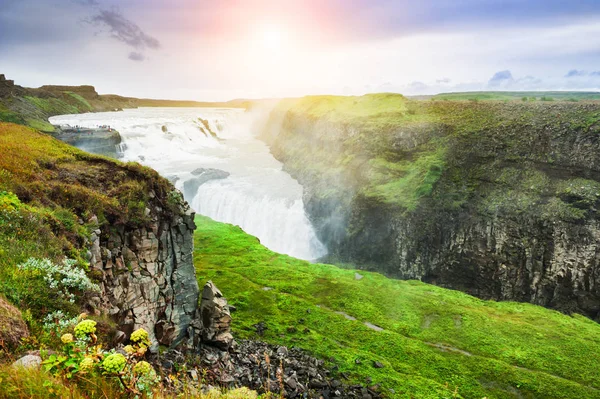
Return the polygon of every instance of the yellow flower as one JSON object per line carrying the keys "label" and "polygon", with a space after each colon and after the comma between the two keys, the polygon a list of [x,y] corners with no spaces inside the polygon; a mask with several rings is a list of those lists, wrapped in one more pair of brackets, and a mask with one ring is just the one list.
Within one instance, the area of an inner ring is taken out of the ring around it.
{"label": "yellow flower", "polygon": [[61,341],[65,344],[72,343],[74,339],[72,334],[68,333],[61,336]]}
{"label": "yellow flower", "polygon": [[130,345],[128,345],[123,348],[123,350],[128,354],[133,354],[135,351],[133,347]]}
{"label": "yellow flower", "polygon": [[147,362],[145,361],[141,361],[137,363],[136,363],[133,369],[133,372],[137,375],[145,375],[149,374],[153,371],[153,367]]}
{"label": "yellow flower", "polygon": [[131,342],[141,346],[146,346],[146,347],[150,346],[150,344],[149,335],[147,331],[142,328],[140,328],[132,333],[130,337]]}
{"label": "yellow flower", "polygon": [[113,354],[109,355],[103,360],[102,366],[107,373],[116,374],[122,371],[126,364],[126,359],[123,355],[118,353]]}
{"label": "yellow flower", "polygon": [[83,338],[96,332],[96,322],[92,320],[83,320],[76,325],[74,331],[75,331],[75,335],[79,338]]}
{"label": "yellow flower", "polygon": [[93,359],[89,357],[85,357],[80,363],[79,368],[80,366],[80,370],[84,371],[88,371],[92,369],[94,365],[94,361]]}

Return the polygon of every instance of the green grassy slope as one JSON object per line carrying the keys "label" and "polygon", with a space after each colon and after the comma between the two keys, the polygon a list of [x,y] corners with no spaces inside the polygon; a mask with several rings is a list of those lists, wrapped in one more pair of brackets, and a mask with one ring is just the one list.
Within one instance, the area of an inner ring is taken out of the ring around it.
{"label": "green grassy slope", "polygon": [[[323,358],[329,358],[354,380],[363,382],[370,376],[374,383],[380,383],[391,397],[414,398],[600,398],[600,326],[581,316],[569,316],[529,304],[483,301],[462,293],[414,281],[391,280],[375,273],[361,272],[365,277],[357,281],[354,271],[321,264],[314,264],[271,252],[262,246],[256,238],[246,234],[238,227],[216,222],[198,215],[194,257],[199,283],[212,279],[237,309],[233,314],[233,326],[237,337],[259,338],[253,325],[263,321],[267,328],[263,339],[275,343],[302,347]],[[376,331],[366,326],[365,321],[381,327],[384,331]],[[373,368],[373,361],[383,362],[384,368]],[[349,320],[338,312],[344,312],[357,320]]]}
{"label": "green grassy slope", "polygon": [[430,97],[436,100],[469,100],[482,101],[493,100],[512,101],[516,100],[523,101],[546,101],[563,100],[576,102],[582,100],[600,100],[600,92],[579,92],[557,91],[482,91],[480,92],[469,92],[443,93]]}
{"label": "green grassy slope", "polygon": [[61,114],[71,114],[92,111],[90,104],[84,98],[77,94],[69,92],[64,92],[60,96],[52,97],[42,97],[37,95],[37,91],[24,91],[18,96],[0,98],[0,122],[11,122],[25,125],[47,133],[55,132],[55,128],[48,121],[48,117]]}

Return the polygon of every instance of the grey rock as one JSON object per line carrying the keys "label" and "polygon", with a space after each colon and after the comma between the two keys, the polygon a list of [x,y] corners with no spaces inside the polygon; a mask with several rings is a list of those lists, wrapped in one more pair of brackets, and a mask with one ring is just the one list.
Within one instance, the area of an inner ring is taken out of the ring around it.
{"label": "grey rock", "polygon": [[89,305],[98,308],[111,315],[116,322],[119,330],[128,336],[136,329],[143,328],[148,331],[152,342],[151,351],[157,351],[159,343],[172,348],[184,343],[192,346],[200,340],[193,336],[198,333],[197,329],[189,328],[197,315],[197,306],[199,294],[192,257],[193,246],[194,214],[183,200],[178,206],[179,212],[174,213],[162,207],[159,200],[155,199],[148,206],[147,216],[151,220],[143,227],[129,227],[125,225],[105,226],[92,236],[90,263],[93,269],[102,272],[102,291],[100,296],[101,302]]}
{"label": "grey rock", "polygon": [[185,197],[190,200],[195,196],[200,186],[205,183],[211,180],[224,179],[230,176],[230,173],[222,170],[210,168],[198,168],[193,171],[192,174],[194,177],[184,182],[183,192]]}
{"label": "grey rock", "polygon": [[373,363],[373,367],[376,368],[384,368],[384,366],[381,362],[377,361],[374,361]]}
{"label": "grey rock", "polygon": [[13,363],[12,367],[18,368],[17,367],[29,369],[32,368],[38,368],[40,367],[42,362],[42,358],[40,356],[36,355],[27,355],[22,357]]}
{"label": "grey rock", "polygon": [[223,296],[219,289],[210,281],[205,284],[200,305],[200,312],[202,324],[202,342],[226,350],[230,348],[233,342],[233,337],[230,329],[231,317],[227,301]]}

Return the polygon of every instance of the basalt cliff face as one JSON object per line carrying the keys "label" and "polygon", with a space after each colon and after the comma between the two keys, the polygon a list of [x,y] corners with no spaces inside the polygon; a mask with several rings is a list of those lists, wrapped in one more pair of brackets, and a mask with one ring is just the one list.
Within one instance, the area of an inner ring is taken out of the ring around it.
{"label": "basalt cliff face", "polygon": [[[600,308],[600,219],[597,211],[600,204],[600,105],[596,103],[515,103],[413,102],[389,95],[344,99],[328,97],[309,98],[280,104],[273,112],[263,135],[275,155],[304,187],[306,210],[331,254],[330,260],[355,263],[403,279],[416,279],[491,299],[525,301],[569,312],[579,312],[598,320]],[[365,106],[372,106],[373,114],[362,116]]]}
{"label": "basalt cliff face", "polygon": [[197,311],[199,292],[192,257],[193,245],[194,215],[187,203],[183,202],[177,205],[175,213],[166,210],[158,204],[145,209],[149,219],[143,226],[132,228],[125,225],[100,227],[93,232],[91,238],[90,264],[92,269],[102,276],[102,292],[97,298],[91,298],[88,305],[110,315],[116,321],[118,328],[128,336],[138,328],[143,328],[150,332],[152,343],[168,346],[175,346],[183,343],[193,347],[197,332],[194,327],[198,328]]}

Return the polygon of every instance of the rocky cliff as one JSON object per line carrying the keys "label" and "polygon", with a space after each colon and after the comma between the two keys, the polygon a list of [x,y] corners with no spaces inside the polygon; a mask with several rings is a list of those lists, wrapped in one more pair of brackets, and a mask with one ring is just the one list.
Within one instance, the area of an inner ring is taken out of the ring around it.
{"label": "rocky cliff", "polygon": [[316,97],[280,104],[275,110],[263,135],[275,155],[304,187],[306,209],[322,240],[328,245],[333,261],[353,262],[404,279],[417,279],[491,299],[525,301],[570,312],[580,312],[597,319],[600,311],[600,278],[597,271],[600,259],[600,222],[597,212],[600,201],[600,105],[596,103],[513,103],[425,102],[407,101],[400,96],[381,95],[356,98]]}
{"label": "rocky cliff", "polygon": [[[194,214],[179,192],[166,180],[153,170],[134,163],[125,164],[87,154],[48,136],[17,125],[0,123],[0,146],[3,155],[0,159],[0,194],[15,193],[19,198],[12,201],[24,212],[16,220],[10,208],[0,206],[0,226],[5,229],[0,236],[3,272],[15,269],[19,263],[30,257],[47,257],[58,262],[65,256],[79,260],[80,266],[89,263],[89,274],[100,283],[101,293],[80,292],[78,304],[91,313],[109,315],[120,339],[126,339],[136,328],[145,328],[151,335],[154,350],[160,344],[169,347],[188,344],[193,345],[201,327],[201,322],[197,313],[199,293],[192,257],[193,246]],[[33,316],[41,319],[54,310],[73,311],[72,305],[60,300],[50,303],[40,299],[50,293],[42,292],[31,295],[32,287],[6,289],[7,283],[0,287],[0,293],[19,303],[21,308],[32,308]]]}
{"label": "rocky cliff", "polygon": [[192,259],[193,244],[192,237],[195,227],[194,214],[186,203],[182,202],[178,205],[176,214],[171,214],[158,204],[144,209],[149,218],[143,226],[128,229],[127,225],[98,227],[91,235],[90,266],[101,276],[102,292],[98,298],[91,299],[92,306],[109,314],[116,322],[119,328],[127,337],[138,328],[143,328],[149,331],[155,350],[158,344],[169,346],[179,345],[186,337],[193,346],[194,334],[192,323],[196,317],[199,295],[199,291]]}

